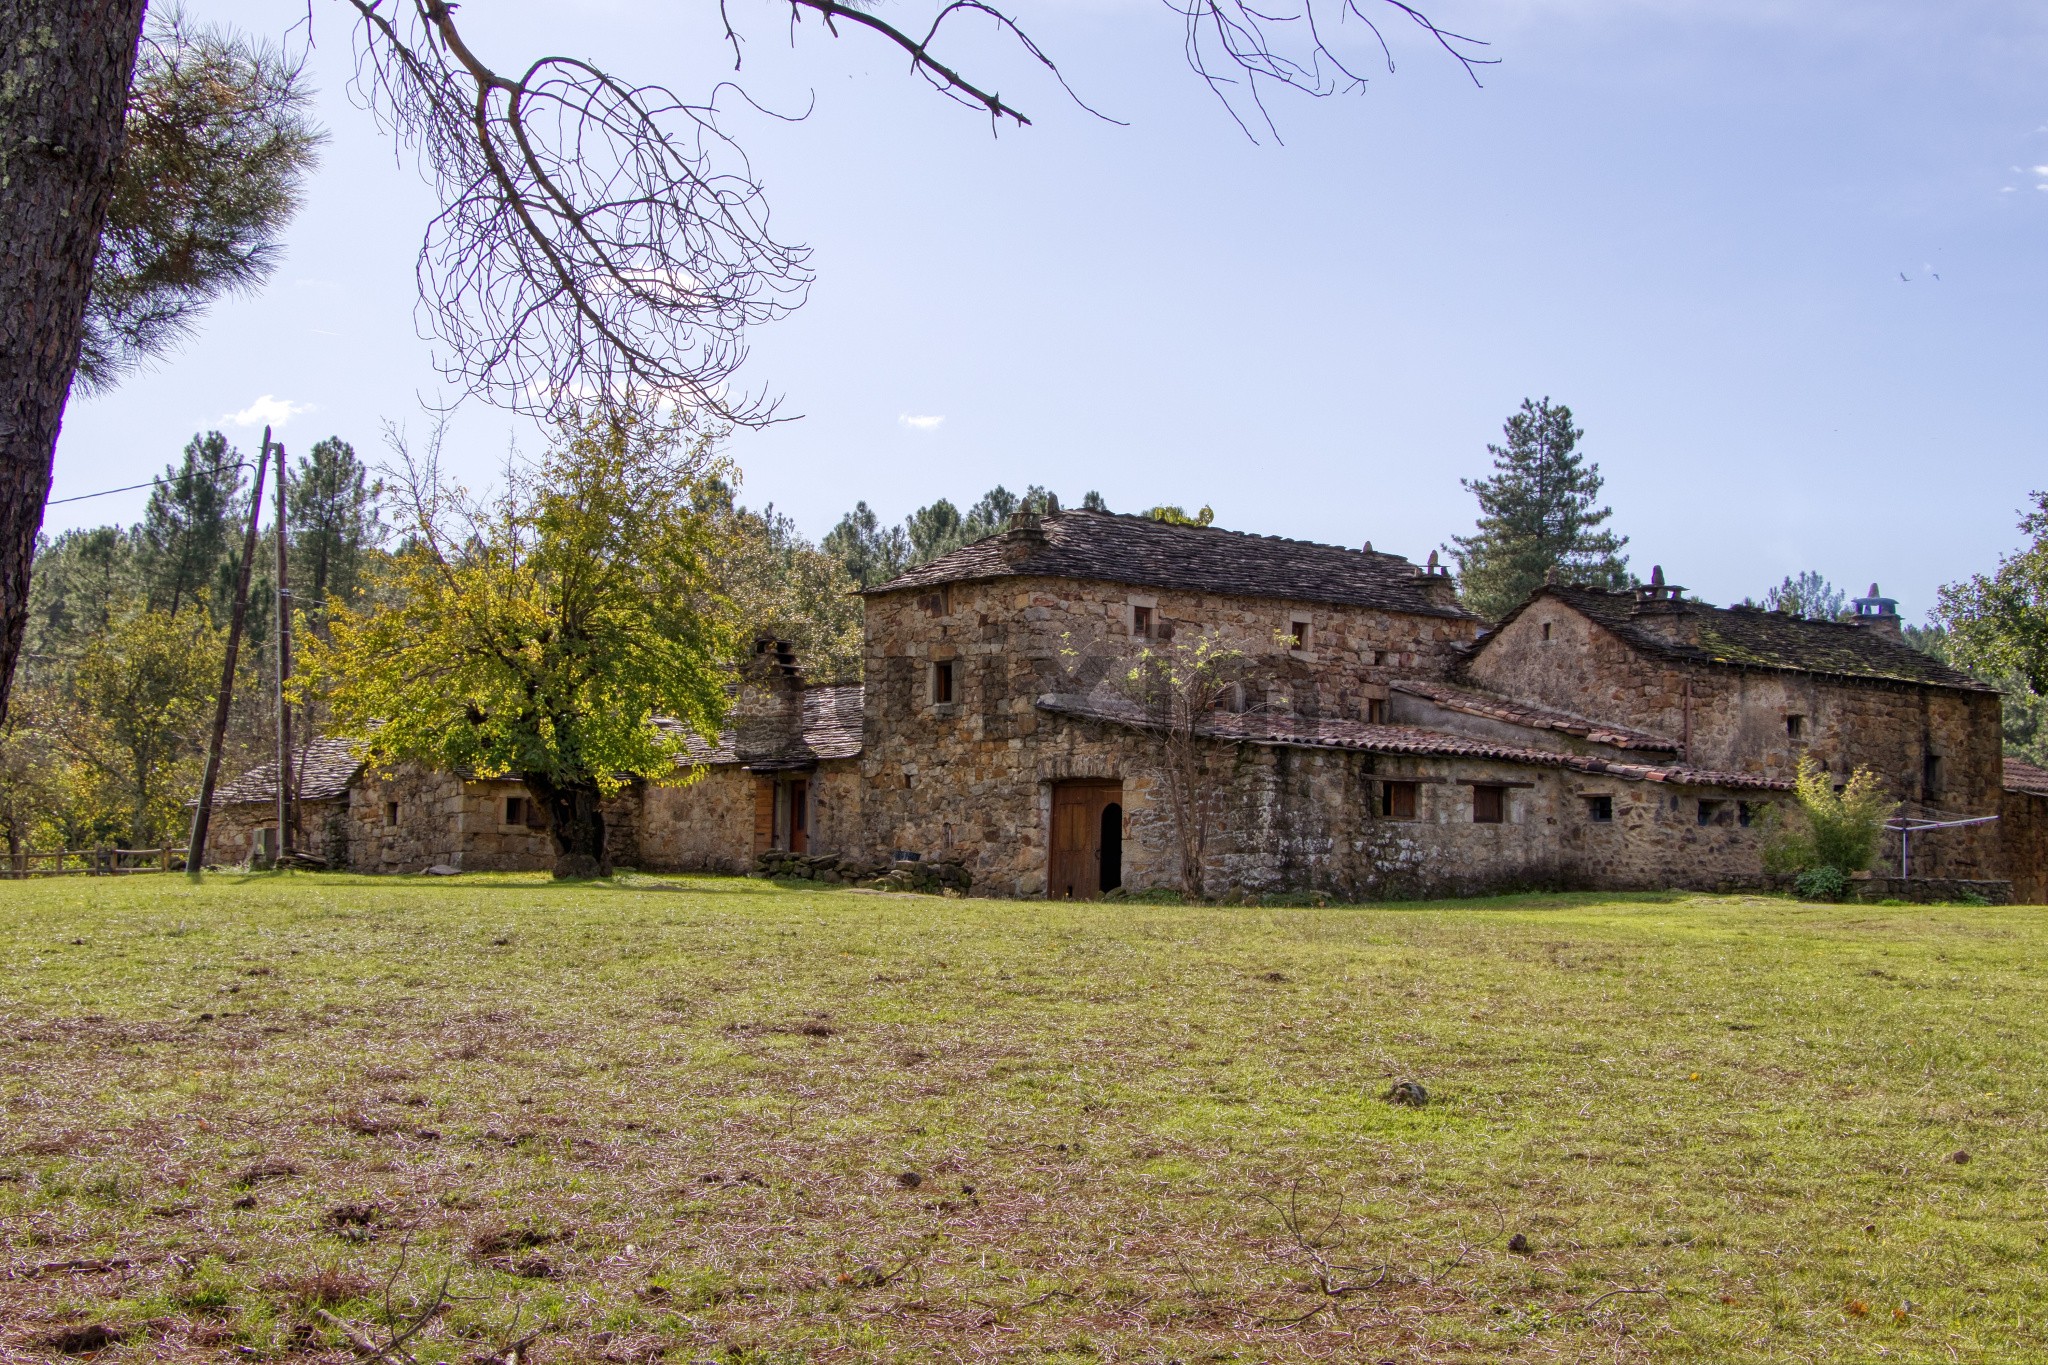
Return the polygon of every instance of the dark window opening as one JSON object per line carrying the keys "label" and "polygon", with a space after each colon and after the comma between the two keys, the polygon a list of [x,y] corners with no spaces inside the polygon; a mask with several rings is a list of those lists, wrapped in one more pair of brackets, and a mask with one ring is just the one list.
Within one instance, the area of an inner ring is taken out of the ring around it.
{"label": "dark window opening", "polygon": [[1386,699],[1368,699],[1366,706],[1366,722],[1374,724],[1385,724],[1388,720],[1388,703]]}
{"label": "dark window opening", "polygon": [[1306,649],[1309,643],[1310,627],[1308,622],[1298,620],[1291,623],[1292,648],[1299,649]]}
{"label": "dark window opening", "polygon": [[1136,637],[1148,638],[1152,635],[1153,621],[1153,608],[1146,606],[1135,606],[1133,610],[1132,632]]}
{"label": "dark window opening", "polygon": [[1933,754],[1928,754],[1923,757],[1921,801],[1928,803],[1935,802],[1938,798],[1940,787],[1940,758]]}
{"label": "dark window opening", "polygon": [[1746,828],[1750,826],[1759,813],[1763,803],[1754,803],[1747,801],[1737,801],[1737,825]]}
{"label": "dark window opening", "polygon": [[1613,799],[1611,795],[1592,795],[1585,798],[1588,818],[1594,823],[1611,823],[1613,819]]}
{"label": "dark window opening", "polygon": [[932,699],[935,704],[948,704],[954,701],[954,664],[950,661],[933,664]]}
{"label": "dark window opening", "polygon": [[525,825],[527,818],[527,798],[518,796],[505,797],[503,824],[508,825]]}
{"label": "dark window opening", "polygon": [[1389,819],[1408,820],[1416,818],[1417,811],[1418,783],[1393,781],[1381,783],[1381,815]]}
{"label": "dark window opening", "polygon": [[948,591],[943,589],[937,592],[921,595],[918,600],[919,607],[929,615],[942,616],[949,613]]}
{"label": "dark window opening", "polygon": [[1099,891],[1108,892],[1121,886],[1121,860],[1122,814],[1120,803],[1111,802],[1103,807],[1100,818],[1099,834],[1100,862]]}
{"label": "dark window opening", "polygon": [[1552,637],[1552,624],[1547,621],[1541,624],[1541,639],[1548,642]]}
{"label": "dark window opening", "polygon": [[1375,649],[1372,653],[1371,661],[1374,666],[1384,666],[1387,660],[1387,653],[1385,650]]}
{"label": "dark window opening", "polygon": [[1797,714],[1788,714],[1785,719],[1786,730],[1788,737],[1796,740],[1803,736],[1805,716]]}
{"label": "dark window opening", "polygon": [[1472,789],[1472,822],[1486,824],[1503,823],[1505,819],[1506,789],[1498,785],[1474,785]]}
{"label": "dark window opening", "polygon": [[1734,813],[1728,801],[1719,799],[1703,799],[1698,801],[1697,822],[1699,826],[1720,825],[1730,825],[1734,823]]}
{"label": "dark window opening", "polygon": [[388,801],[385,807],[385,822],[387,826],[396,826],[399,822],[399,803],[395,801]]}

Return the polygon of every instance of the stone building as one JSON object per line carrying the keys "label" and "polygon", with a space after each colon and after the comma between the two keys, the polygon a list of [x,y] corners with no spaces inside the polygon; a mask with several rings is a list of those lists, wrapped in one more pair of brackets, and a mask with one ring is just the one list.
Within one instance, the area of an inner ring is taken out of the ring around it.
{"label": "stone building", "polygon": [[[1523,887],[1728,888],[1761,885],[1764,812],[1784,802],[1803,755],[1841,776],[1862,765],[1879,772],[1910,817],[1939,827],[1915,835],[1912,872],[2040,897],[2048,890],[2048,781],[2022,786],[1999,756],[1999,695],[1905,644],[1893,603],[1871,591],[1845,624],[1693,602],[1659,575],[1632,593],[1548,585],[1494,628],[1460,608],[1448,573],[1395,555],[1087,511],[1015,516],[1008,530],[866,591],[864,685],[810,688],[787,647],[763,639],[740,670],[731,725],[715,746],[693,746],[684,785],[637,785],[606,806],[617,862],[654,869],[743,870],[777,849],[863,868],[915,859],[963,867],[986,894],[1080,898],[1180,885],[1192,871],[1210,896],[1297,891],[1370,899]],[[432,856],[464,866],[548,865],[547,841],[481,825],[511,793],[446,779],[438,826],[496,844],[441,847],[453,834],[374,835],[387,790],[356,774],[347,801],[350,866],[403,868]],[[1201,692],[1140,685],[1147,661],[1181,673],[1207,659]]]}

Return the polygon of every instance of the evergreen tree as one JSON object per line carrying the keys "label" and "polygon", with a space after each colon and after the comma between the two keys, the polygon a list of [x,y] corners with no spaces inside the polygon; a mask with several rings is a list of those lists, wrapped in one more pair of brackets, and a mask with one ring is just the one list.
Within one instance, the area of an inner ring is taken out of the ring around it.
{"label": "evergreen tree", "polygon": [[1461,481],[1481,504],[1476,534],[1452,539],[1466,605],[1482,616],[1498,620],[1542,584],[1554,568],[1563,579],[1609,589],[1628,586],[1624,538],[1600,529],[1612,509],[1596,505],[1603,482],[1597,464],[1588,464],[1576,448],[1584,432],[1574,426],[1570,408],[1547,399],[1528,401],[1504,424],[1505,445],[1488,445],[1496,473],[1488,479]]}
{"label": "evergreen tree", "polygon": [[874,587],[899,575],[908,565],[912,549],[909,540],[902,528],[881,526],[877,514],[862,500],[821,540],[821,548],[841,561],[850,577],[863,588]]}
{"label": "evergreen tree", "polygon": [[54,540],[42,539],[34,559],[26,653],[31,659],[45,655],[73,656],[92,638],[107,633],[135,602],[140,590],[135,536],[117,525],[67,531]]}
{"label": "evergreen tree", "polygon": [[365,468],[348,442],[333,436],[314,445],[309,455],[301,456],[288,482],[288,515],[293,527],[291,569],[295,599],[317,624],[322,621],[330,595],[351,606],[360,601],[369,556],[383,543],[387,530],[381,519],[379,503],[383,485],[369,480]]}
{"label": "evergreen tree", "polygon": [[1779,585],[1767,591],[1763,605],[1769,610],[1782,611],[1811,620],[1832,621],[1842,616],[1848,600],[1845,592],[1831,584],[1821,573],[1809,570],[1801,573],[1795,578],[1789,576]]}
{"label": "evergreen tree", "polygon": [[967,524],[956,506],[947,499],[942,498],[914,512],[906,519],[905,528],[911,548],[910,564],[915,565],[925,563],[967,543]]}
{"label": "evergreen tree", "polygon": [[[213,591],[228,569],[233,526],[242,510],[240,455],[219,431],[196,435],[185,448],[181,464],[166,467],[163,478],[152,491],[139,532],[144,588],[150,609],[174,613]],[[224,601],[215,601],[216,612],[224,608]]]}

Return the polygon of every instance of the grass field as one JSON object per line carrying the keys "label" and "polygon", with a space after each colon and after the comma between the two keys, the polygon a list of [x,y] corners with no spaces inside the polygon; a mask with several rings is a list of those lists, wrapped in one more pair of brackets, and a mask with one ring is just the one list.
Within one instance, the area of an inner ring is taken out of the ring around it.
{"label": "grass field", "polygon": [[[102,1360],[353,1358],[424,1318],[403,1349],[423,1360],[531,1360],[1719,1361],[2048,1360],[2048,1138],[2043,1134],[2048,922],[2038,909],[1819,906],[1747,898],[1558,896],[1356,909],[1230,909],[937,900],[713,879],[630,878],[614,889],[504,876],[422,881],[294,875],[0,883],[0,1359],[42,1359],[103,1344]],[[1422,1109],[1382,1098],[1401,1079],[1428,1088]]]}

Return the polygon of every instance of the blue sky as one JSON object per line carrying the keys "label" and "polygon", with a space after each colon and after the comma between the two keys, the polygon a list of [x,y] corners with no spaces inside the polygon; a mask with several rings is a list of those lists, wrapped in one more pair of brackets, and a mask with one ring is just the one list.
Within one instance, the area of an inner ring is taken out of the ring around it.
{"label": "blue sky", "polygon": [[[872,40],[802,31],[793,47],[773,5],[748,10],[747,89],[803,122],[733,121],[771,195],[780,235],[812,245],[820,281],[800,314],[757,332],[743,381],[778,392],[794,421],[734,438],[750,503],[774,502],[816,536],[861,497],[892,518],[942,494],[964,503],[995,482],[1103,492],[1113,508],[1209,503],[1230,527],[1425,555],[1473,518],[1459,480],[1486,472],[1486,445],[1523,397],[1548,395],[1574,407],[1635,563],[1725,603],[1811,567],[1858,591],[1875,579],[1917,619],[1941,583],[1994,565],[2029,489],[2048,485],[2048,6],[1992,3],[1695,3],[1691,0],[1439,0],[1431,15],[1492,43],[1483,86],[1393,26],[1398,69],[1355,98],[1273,101],[1284,143],[1251,144],[1183,65],[1173,16],[1145,0],[1032,0],[1017,12],[1087,100],[1129,126],[1092,119],[998,45],[970,42],[962,59],[1038,122],[992,139],[987,122],[929,92]],[[193,343],[111,394],[73,403],[58,450],[56,498],[148,478],[205,426],[252,446],[268,414],[295,450],[337,433],[374,459],[385,419],[424,430],[417,400],[438,393],[431,348],[414,330],[413,256],[432,201],[417,175],[346,96],[350,33],[337,0],[313,0],[313,67],[332,140],[281,272],[261,296],[218,306]],[[725,74],[713,7],[625,0],[466,7],[471,39],[500,67],[561,50],[694,94]],[[540,439],[529,424],[473,403],[458,412],[448,456],[476,483]],[[306,11],[291,0],[193,0],[192,16],[277,35]],[[50,529],[135,518],[143,493],[53,506]]]}

